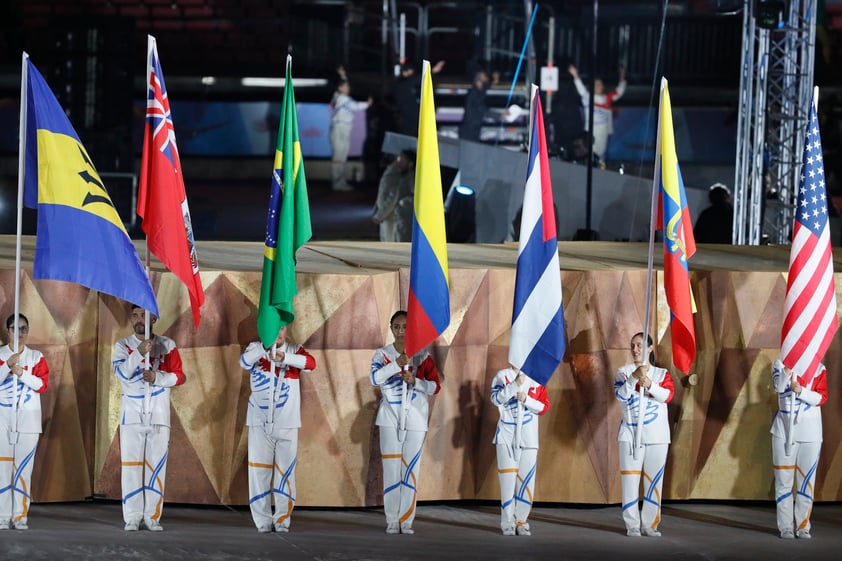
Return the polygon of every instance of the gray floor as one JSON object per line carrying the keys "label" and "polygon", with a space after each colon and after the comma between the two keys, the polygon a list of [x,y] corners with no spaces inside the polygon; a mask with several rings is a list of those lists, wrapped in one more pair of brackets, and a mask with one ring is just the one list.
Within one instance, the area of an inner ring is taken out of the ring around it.
{"label": "gray floor", "polygon": [[641,560],[645,559],[710,560],[789,559],[838,560],[842,555],[842,504],[819,504],[813,512],[813,540],[781,540],[776,536],[774,505],[733,503],[676,503],[663,508],[662,538],[629,538],[624,535],[618,507],[538,507],[532,512],[532,537],[503,537],[498,530],[498,510],[492,505],[421,505],[413,535],[385,535],[382,509],[297,509],[290,534],[260,534],[253,528],[247,508],[167,506],[163,517],[164,533],[124,532],[118,503],[99,502],[64,504],[36,504],[31,509],[29,531],[0,531],[0,553],[3,559],[50,560],[206,560],[263,559],[344,561],[349,560],[516,560]]}

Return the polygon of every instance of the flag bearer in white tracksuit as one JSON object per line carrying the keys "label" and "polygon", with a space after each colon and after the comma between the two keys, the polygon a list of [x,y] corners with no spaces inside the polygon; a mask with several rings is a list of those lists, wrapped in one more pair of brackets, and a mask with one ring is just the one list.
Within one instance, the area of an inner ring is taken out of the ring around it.
{"label": "flag bearer in white tracksuit", "polygon": [[131,307],[131,321],[134,333],[115,343],[112,359],[114,373],[122,388],[120,422],[121,477],[123,513],[126,531],[137,531],[142,523],[149,531],[163,531],[160,521],[163,507],[170,432],[170,389],[185,382],[181,358],[174,341],[170,338],[152,333],[151,327],[158,319],[150,314],[150,339],[145,339],[145,311],[136,305]]}
{"label": "flag bearer in white tracksuit", "polygon": [[528,518],[534,498],[539,438],[538,417],[546,413],[550,404],[546,388],[512,367],[498,371],[492,382],[491,401],[498,408],[500,417],[494,438],[497,454],[498,475],[501,491],[501,527],[503,535],[531,535]]}
{"label": "flag bearer in white tracksuit", "polygon": [[[296,498],[295,469],[297,461],[298,430],[301,425],[300,404],[300,374],[316,368],[316,360],[300,345],[286,341],[287,325],[280,329],[275,345],[267,351],[259,341],[251,343],[241,355],[240,365],[249,372],[251,392],[247,409],[249,504],[253,520],[259,532],[288,532]],[[271,507],[274,495],[274,513]]]}
{"label": "flag bearer in white tracksuit", "polygon": [[404,343],[407,320],[406,312],[398,311],[391,317],[390,326],[395,340],[393,344],[380,348],[374,353],[371,363],[371,383],[380,388],[381,399],[375,422],[379,427],[384,489],[384,509],[387,523],[386,534],[414,534],[412,526],[416,513],[416,506],[423,446],[428,427],[429,397],[438,393],[440,386],[439,376],[431,356],[425,350],[411,357],[406,356]]}
{"label": "flag bearer in white tracksuit", "polygon": [[[777,523],[781,538],[788,539],[796,538],[811,539],[811,528],[810,517],[812,509],[817,468],[822,444],[822,419],[820,407],[827,401],[826,369],[823,364],[818,365],[816,374],[810,378],[795,374],[778,359],[772,368],[773,384],[778,396],[778,410],[773,419],[771,427],[773,464],[774,469]],[[786,438],[791,434],[788,444]]]}
{"label": "flag bearer in white tracksuit", "polygon": [[[28,511],[31,500],[31,477],[37,445],[42,428],[40,395],[48,388],[49,368],[41,352],[25,346],[29,331],[29,321],[22,313],[16,322],[13,314],[6,319],[6,327],[9,334],[9,344],[0,348],[0,530],[12,528],[23,530],[28,529]],[[12,350],[15,329],[18,334],[18,353]]]}
{"label": "flag bearer in white tracksuit", "polygon": [[[614,385],[616,398],[621,402],[623,415],[618,432],[622,504],[622,513],[628,536],[661,536],[658,528],[661,518],[662,488],[670,436],[667,406],[674,394],[673,381],[667,370],[645,362],[648,355],[652,363],[652,338],[647,336],[647,343],[644,349],[643,333],[638,333],[631,339],[631,351],[634,362],[623,366],[616,372]],[[642,430],[640,441],[642,446],[635,452],[635,430]],[[643,390],[643,412],[642,425],[639,421],[641,386]],[[641,477],[644,489],[642,507],[639,508]]]}

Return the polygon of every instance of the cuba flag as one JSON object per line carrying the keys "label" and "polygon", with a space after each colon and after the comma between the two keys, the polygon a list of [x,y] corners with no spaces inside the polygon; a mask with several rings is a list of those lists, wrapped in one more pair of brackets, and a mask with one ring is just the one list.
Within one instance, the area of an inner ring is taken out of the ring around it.
{"label": "cuba flag", "polygon": [[133,303],[158,315],[157,303],[150,282],[119,216],[86,150],[45,80],[29,59],[25,56],[26,99],[22,103],[26,123],[24,195],[24,206],[37,209],[37,234],[33,278],[73,282]]}
{"label": "cuba flag", "polygon": [[534,87],[532,126],[526,181],[523,200],[509,352],[509,362],[541,385],[546,385],[562,359],[566,347],[562,303],[562,294],[554,204],[541,105],[538,89]]}

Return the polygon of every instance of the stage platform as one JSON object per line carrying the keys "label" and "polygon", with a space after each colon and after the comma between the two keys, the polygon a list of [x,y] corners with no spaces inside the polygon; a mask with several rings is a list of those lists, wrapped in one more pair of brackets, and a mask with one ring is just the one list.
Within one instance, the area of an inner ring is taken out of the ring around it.
{"label": "stage platform", "polygon": [[663,507],[662,538],[626,538],[618,506],[589,507],[539,506],[533,510],[530,521],[532,537],[500,535],[499,512],[495,505],[428,504],[420,506],[413,535],[385,535],[382,509],[296,509],[289,534],[260,534],[255,531],[247,508],[167,506],[162,517],[165,532],[124,532],[119,503],[96,503],[40,504],[32,508],[29,531],[0,531],[0,550],[9,561],[73,561],[130,559],[134,561],[199,561],[282,560],[289,561],[427,561],[431,560],[542,561],[583,561],[604,560],[647,561],[670,559],[685,561],[754,561],[760,559],[810,559],[814,561],[836,561],[842,541],[842,505],[817,505],[813,514],[813,539],[784,541],[777,537],[773,504],[677,503]]}
{"label": "stage platform", "polygon": [[[669,408],[672,436],[663,492],[666,501],[721,500],[773,501],[769,422],[777,407],[769,370],[779,351],[789,247],[702,246],[691,262],[691,281],[696,301],[697,356],[691,371],[698,383],[671,369],[677,392]],[[373,350],[391,341],[387,319],[407,302],[410,244],[320,241],[307,244],[299,253],[296,318],[289,333],[317,358],[317,370],[302,378],[302,419],[298,463],[298,505],[305,507],[377,507],[383,503],[378,431],[373,425],[378,396],[368,377]],[[536,495],[541,502],[564,504],[606,505],[620,502],[616,433],[621,414],[612,390],[615,369],[630,361],[629,340],[641,327],[645,302],[647,246],[639,243],[561,242],[560,247],[567,353],[547,387],[552,406],[542,420]],[[152,276],[162,316],[155,331],[173,338],[180,348],[188,381],[172,393],[172,437],[166,496],[172,503],[246,505],[246,432],[244,424],[249,388],[237,359],[245,346],[258,338],[255,327],[262,261],[261,242],[198,242],[206,298],[200,327],[194,331],[186,288],[156,263]],[[128,304],[76,285],[30,279],[34,238],[23,239],[24,276],[20,306],[31,322],[30,344],[44,353],[51,368],[50,387],[42,398],[44,429],[35,464],[33,496],[36,503],[120,498],[118,422],[120,389],[111,371],[112,344],[130,332]],[[492,438],[498,415],[490,400],[490,379],[506,366],[517,249],[515,245],[449,245],[451,325],[431,348],[444,384],[432,403],[419,498],[423,501],[493,501],[499,496]],[[824,407],[824,443],[815,493],[820,502],[842,501],[842,381],[842,337],[837,333],[827,354],[829,398]],[[653,280],[654,300],[650,318],[658,365],[671,366],[669,313],[659,271]],[[14,237],[0,237],[0,317],[13,311]],[[658,267],[662,261],[660,245],[655,252]]]}

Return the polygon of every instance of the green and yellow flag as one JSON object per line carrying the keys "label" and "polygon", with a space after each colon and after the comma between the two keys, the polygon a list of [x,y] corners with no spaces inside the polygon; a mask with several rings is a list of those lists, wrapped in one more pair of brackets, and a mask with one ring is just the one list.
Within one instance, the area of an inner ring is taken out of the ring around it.
{"label": "green and yellow flag", "polygon": [[295,272],[296,251],[310,239],[312,235],[306,182],[298,131],[298,126],[291,70],[292,60],[288,55],[284,87],[284,96],[274,163],[264,253],[264,262],[258,314],[258,335],[266,349],[274,343],[281,327],[292,322],[294,318],[293,298],[297,293]]}

